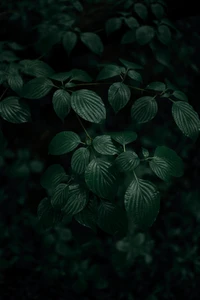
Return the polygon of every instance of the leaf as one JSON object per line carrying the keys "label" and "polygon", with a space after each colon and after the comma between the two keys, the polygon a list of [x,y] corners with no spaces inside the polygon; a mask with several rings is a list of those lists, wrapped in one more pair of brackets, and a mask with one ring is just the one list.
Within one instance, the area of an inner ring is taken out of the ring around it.
{"label": "leaf", "polygon": [[92,160],[87,167],[85,173],[85,180],[87,185],[90,190],[98,196],[107,199],[109,199],[113,197],[114,188],[116,191],[115,183],[116,185],[116,177],[115,173],[111,170],[112,165],[111,163],[98,158]]}
{"label": "leaf", "polygon": [[136,30],[136,38],[137,42],[141,45],[145,45],[147,44],[154,38],[155,32],[153,28],[149,26],[145,25],[142,26],[137,29]]}
{"label": "leaf", "polygon": [[102,69],[98,75],[96,80],[98,81],[106,79],[111,78],[118,76],[122,73],[122,67],[120,67],[116,65],[108,65],[106,66]]}
{"label": "leaf", "polygon": [[131,62],[128,61],[123,59],[119,59],[120,61],[126,68],[131,69],[143,69],[143,67],[135,63]]}
{"label": "leaf", "polygon": [[54,73],[53,75],[49,76],[50,78],[54,80],[63,82],[71,77],[71,73],[70,71],[68,72]]}
{"label": "leaf", "polygon": [[71,98],[71,106],[74,111],[82,118],[87,121],[95,123],[99,123],[103,120],[106,119],[106,110],[103,102],[99,96],[94,92],[86,89],[83,89],[72,93]]}
{"label": "leaf", "polygon": [[170,45],[169,44],[171,41],[171,32],[169,28],[165,25],[160,25],[158,28],[158,32],[157,34],[158,38],[160,41],[161,42],[166,45]]}
{"label": "leaf", "polygon": [[131,92],[128,86],[123,83],[120,82],[116,82],[111,85],[108,91],[108,100],[113,109],[114,109],[115,113],[119,112],[128,102],[129,101],[131,96]]}
{"label": "leaf", "polygon": [[71,165],[72,169],[75,173],[80,174],[84,173],[87,166],[89,164],[90,152],[87,148],[82,147],[78,149],[73,153],[73,155],[71,161]]}
{"label": "leaf", "polygon": [[142,153],[144,157],[145,158],[149,157],[149,153],[148,149],[144,148],[142,148]]}
{"label": "leaf", "polygon": [[113,143],[110,136],[108,135],[101,135],[103,136],[98,136],[94,139],[92,144],[95,150],[99,153],[103,155],[114,155],[118,153],[118,151],[114,144]]}
{"label": "leaf", "polygon": [[192,139],[196,140],[197,137],[199,133],[200,127],[200,122],[198,114],[188,102],[178,101],[173,103],[172,108],[172,114],[175,122],[179,128],[183,133],[183,134]]}
{"label": "leaf", "polygon": [[127,74],[129,78],[130,77],[132,79],[141,83],[142,82],[142,78],[140,74],[141,73],[139,73],[134,70],[129,70]]}
{"label": "leaf", "polygon": [[83,210],[85,206],[86,206],[89,199],[88,198],[88,191],[86,191],[83,187],[78,184],[73,184],[69,186],[68,198],[65,206],[64,206],[62,210],[65,214],[69,215],[73,215],[78,213]]}
{"label": "leaf", "polygon": [[91,76],[88,76],[90,75],[86,72],[80,69],[74,69],[70,71],[71,75],[71,80],[76,81],[87,82],[91,82],[92,80]]}
{"label": "leaf", "polygon": [[187,101],[188,101],[188,99],[186,95],[182,92],[178,90],[177,90],[175,91],[174,91],[172,95],[178,99],[178,100]]}
{"label": "leaf", "polygon": [[141,179],[135,178],[137,179],[133,179],[126,191],[124,200],[125,206],[129,220],[129,221],[137,226],[142,230],[144,230],[151,226],[155,220],[158,214],[160,206],[160,197],[159,193],[156,188],[151,182]]}
{"label": "leaf", "polygon": [[39,99],[45,96],[49,93],[53,86],[53,85],[52,81],[46,78],[42,77],[39,77],[31,80],[23,86],[22,93],[23,97],[29,99]]}
{"label": "leaf", "polygon": [[54,110],[59,118],[60,118],[63,122],[65,118],[69,113],[71,108],[70,95],[68,92],[62,89],[58,89],[58,90],[54,92],[52,100]]}
{"label": "leaf", "polygon": [[156,148],[153,159],[149,162],[149,164],[153,172],[160,178],[165,181],[169,181],[171,176],[177,177],[181,177],[183,174],[183,163],[181,159],[176,153],[176,152],[169,148],[165,146],[160,146]]}
{"label": "leaf", "polygon": [[20,95],[20,94],[22,90],[23,84],[23,80],[21,76],[17,71],[14,75],[13,73],[8,75],[8,84],[12,90],[16,92],[16,93]]}
{"label": "leaf", "polygon": [[21,62],[20,60],[21,70],[22,72],[28,75],[30,75],[36,77],[47,77],[51,76],[54,72],[54,70],[47,64],[42,61],[38,60],[22,60]]}
{"label": "leaf", "polygon": [[127,218],[124,210],[119,207],[113,203],[107,201],[101,201],[101,204],[99,205],[98,212],[97,223],[98,225],[101,229],[109,234],[113,234],[112,235],[120,233],[121,234],[126,234],[127,230]]}
{"label": "leaf", "polygon": [[27,105],[19,100],[19,98],[14,96],[11,96],[4,99],[4,100],[0,102],[0,116],[5,120],[12,123],[21,123],[30,122],[31,120],[31,113],[29,108],[28,105]]}
{"label": "leaf", "polygon": [[63,45],[68,55],[69,56],[76,45],[77,43],[78,38],[77,37],[76,33],[75,33],[71,31],[67,31],[63,36]]}
{"label": "leaf", "polygon": [[119,171],[124,172],[132,171],[140,164],[140,160],[137,154],[133,151],[127,151],[122,153],[116,158],[115,163],[119,170]]}
{"label": "leaf", "polygon": [[86,33],[81,33],[80,38],[83,43],[93,52],[98,55],[101,55],[103,51],[104,47],[102,42],[100,38],[97,34],[90,32],[84,32]]}
{"label": "leaf", "polygon": [[148,96],[144,96],[136,100],[131,109],[131,115],[133,119],[139,123],[145,123],[153,119],[155,116],[158,110],[158,108],[156,100],[152,97]]}
{"label": "leaf", "polygon": [[55,187],[60,183],[63,181],[67,180],[68,178],[64,169],[61,165],[57,164],[52,164],[54,165],[49,166],[42,175],[41,178],[40,182],[43,188],[48,189],[46,190],[51,189]]}
{"label": "leaf", "polygon": [[122,44],[132,44],[135,40],[135,30],[129,30],[122,36],[121,43]]}
{"label": "leaf", "polygon": [[49,154],[54,155],[60,155],[68,153],[72,151],[78,146],[81,141],[78,135],[75,133],[71,131],[64,131],[55,135],[55,136],[51,141],[49,145]]}
{"label": "leaf", "polygon": [[94,199],[90,199],[89,203],[86,206],[83,210],[74,216],[75,220],[81,224],[82,225],[91,228],[95,233],[96,231],[96,214],[97,204],[94,197]]}
{"label": "leaf", "polygon": [[42,200],[41,201],[38,207],[38,208],[37,212],[40,223],[46,228],[49,228],[56,224],[60,221],[61,221],[62,215],[58,212],[54,211],[54,210],[49,199],[47,197]]}
{"label": "leaf", "polygon": [[148,15],[148,11],[145,5],[141,3],[136,3],[134,6],[134,10],[138,15],[141,19],[145,20],[146,19]]}
{"label": "leaf", "polygon": [[164,10],[163,6],[158,3],[155,3],[151,4],[151,9],[153,13],[156,17],[158,19],[162,19],[162,18],[164,14]]}
{"label": "leaf", "polygon": [[137,20],[133,17],[127,17],[129,18],[125,18],[125,22],[130,29],[135,29],[140,26],[139,25],[139,24]]}
{"label": "leaf", "polygon": [[69,187],[68,185],[64,183],[60,183],[55,189],[53,194],[51,198],[51,203],[53,208],[58,209],[62,209],[66,203],[68,195]]}
{"label": "leaf", "polygon": [[146,89],[152,90],[156,91],[163,92],[166,88],[165,84],[161,82],[154,82],[150,83],[150,84],[146,86]]}
{"label": "leaf", "polygon": [[106,32],[108,36],[114,32],[120,29],[120,28],[122,24],[122,20],[119,18],[113,18],[109,19],[106,23]]}
{"label": "leaf", "polygon": [[137,134],[135,132],[131,131],[125,131],[127,130],[120,132],[113,132],[110,134],[112,138],[113,139],[117,142],[124,146],[125,145],[126,145],[130,143],[131,143],[137,139]]}

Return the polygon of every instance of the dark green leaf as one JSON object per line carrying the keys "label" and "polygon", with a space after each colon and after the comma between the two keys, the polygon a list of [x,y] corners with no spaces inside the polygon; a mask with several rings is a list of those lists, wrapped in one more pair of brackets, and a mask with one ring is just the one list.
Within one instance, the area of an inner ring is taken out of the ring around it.
{"label": "dark green leaf", "polygon": [[145,5],[141,3],[136,3],[134,6],[134,10],[138,15],[141,19],[145,20],[146,19],[148,15],[148,11]]}
{"label": "dark green leaf", "polygon": [[116,113],[120,111],[126,105],[130,99],[131,95],[131,92],[128,86],[123,83],[119,82],[115,83],[113,83],[110,87],[108,91],[108,100],[115,112]]}
{"label": "dark green leaf", "polygon": [[154,3],[151,5],[151,9],[153,13],[156,17],[157,19],[161,19],[162,18],[164,14],[164,10],[163,6],[158,3]]}
{"label": "dark green leaf", "polygon": [[166,26],[164,25],[160,25],[158,28],[158,34],[157,32],[158,38],[160,41],[161,42],[166,45],[168,45],[171,41],[171,33],[170,29]]}
{"label": "dark green leaf", "polygon": [[82,225],[90,228],[94,231],[96,232],[96,215],[97,205],[95,197],[94,199],[91,199],[84,209],[73,217],[76,219],[77,223],[78,222]]}
{"label": "dark green leaf", "polygon": [[38,207],[38,212],[37,210],[39,220],[42,225],[46,228],[49,228],[56,224],[60,221],[62,217],[60,213],[55,211],[54,210],[49,199],[48,198],[44,198],[40,203]]}
{"label": "dark green leaf", "polygon": [[73,31],[69,31],[65,33],[63,37],[63,45],[68,55],[70,55],[72,50],[73,50],[77,43],[77,37],[76,33],[72,32]]}
{"label": "dark green leaf", "polygon": [[183,174],[183,163],[181,159],[176,153],[176,152],[169,148],[165,146],[160,146],[156,148],[153,159],[149,162],[149,164],[153,172],[160,178],[165,181],[169,181],[171,176],[177,177],[181,177]]}
{"label": "dark green leaf", "polygon": [[157,113],[158,109],[157,103],[154,97],[146,96],[145,96],[136,100],[131,109],[131,115],[133,119],[139,123],[144,123],[149,121],[153,119]]}
{"label": "dark green leaf", "polygon": [[46,78],[42,77],[39,77],[31,80],[23,86],[22,93],[23,97],[29,99],[39,99],[45,96],[49,93],[53,86],[53,85],[52,81]]}
{"label": "dark green leaf", "polygon": [[175,122],[179,128],[183,133],[185,135],[195,140],[197,137],[199,133],[200,127],[200,122],[199,117],[196,111],[195,112],[193,108],[188,102],[178,101],[173,103],[172,110],[172,114]]}
{"label": "dark green leaf", "polygon": [[148,84],[146,88],[147,89],[153,90],[156,91],[163,92],[166,88],[165,84],[161,82],[153,82],[149,84]]}
{"label": "dark green leaf", "polygon": [[125,208],[127,212],[130,223],[134,224],[143,230],[147,229],[148,227],[152,225],[156,218],[158,214],[160,206],[160,197],[159,193],[154,185],[150,182],[139,178],[135,178],[131,183],[128,188],[126,192],[124,201],[125,205]]}
{"label": "dark green leaf", "polygon": [[187,101],[188,101],[188,99],[186,95],[182,92],[178,90],[177,90],[175,91],[174,91],[172,95],[178,99],[178,100]]}
{"label": "dark green leaf", "polygon": [[20,61],[20,63],[22,72],[28,75],[34,76],[37,77],[47,77],[51,76],[54,72],[54,70],[47,64],[42,61],[38,60],[24,60]]}
{"label": "dark green leaf", "polygon": [[133,151],[127,151],[122,153],[116,158],[115,163],[117,166],[119,170],[119,171],[124,172],[132,171],[133,170],[140,164],[140,160],[137,154]]}
{"label": "dark green leaf", "polygon": [[135,30],[129,30],[122,36],[121,43],[122,44],[130,44],[134,42],[135,40]]}
{"label": "dark green leaf", "polygon": [[29,107],[25,103],[21,102],[20,101],[18,97],[13,96],[5,98],[3,101],[0,102],[0,116],[7,121],[13,123],[23,123],[31,121],[31,115]]}
{"label": "dark green leaf", "polygon": [[131,69],[143,69],[143,67],[135,63],[127,61],[123,59],[119,59],[120,61],[126,68]]}
{"label": "dark green leaf", "polygon": [[71,98],[71,105],[73,110],[82,118],[90,122],[97,123],[99,123],[106,118],[106,110],[103,102],[99,96],[94,92],[86,89],[83,89],[72,93]]}
{"label": "dark green leaf", "polygon": [[118,153],[118,151],[114,144],[113,143],[110,136],[108,135],[104,135],[100,136],[97,136],[93,141],[93,146],[96,151],[101,154],[106,155],[114,155]]}
{"label": "dark green leaf", "polygon": [[137,134],[135,132],[131,131],[125,131],[127,130],[120,132],[113,132],[110,134],[112,138],[113,139],[117,142],[124,146],[125,145],[131,143],[137,139]]}
{"label": "dark green leaf", "polygon": [[87,166],[89,164],[90,152],[87,148],[82,147],[78,149],[73,153],[73,155],[71,161],[71,165],[72,169],[75,173],[80,174],[84,173]]}
{"label": "dark green leaf", "polygon": [[101,55],[103,51],[104,48],[101,40],[97,34],[90,32],[84,32],[86,33],[82,33],[80,36],[81,41],[93,52],[99,55]]}
{"label": "dark green leaf", "polygon": [[120,76],[120,75],[122,71],[122,67],[121,67],[114,65],[108,65],[106,66],[102,69],[98,75],[96,81],[97,79],[97,81],[106,79],[111,78],[116,76]]}
{"label": "dark green leaf", "polygon": [[54,92],[53,97],[52,101],[54,110],[59,118],[63,121],[65,117],[69,114],[71,108],[70,95],[69,93],[62,89],[60,89]]}
{"label": "dark green leaf", "polygon": [[86,206],[89,199],[88,198],[88,191],[86,190],[78,184],[73,184],[69,186],[68,197],[66,204],[63,208],[62,210],[65,214],[69,215],[73,215],[78,213],[83,210],[85,206]]}
{"label": "dark green leaf", "polygon": [[56,73],[48,77],[52,78],[51,79],[63,82],[71,77],[71,72],[69,71],[70,72],[66,72]]}
{"label": "dark green leaf", "polygon": [[103,201],[102,200],[100,206],[99,204],[97,223],[100,228],[104,231],[112,235],[120,233],[121,234],[126,234],[128,226],[127,225],[127,218],[124,210],[114,204],[114,203]]}
{"label": "dark green leaf", "polygon": [[119,18],[113,18],[109,19],[106,23],[106,31],[107,35],[109,35],[118,30],[119,30],[122,24],[122,20]]}
{"label": "dark green leaf", "polygon": [[136,30],[136,38],[137,42],[141,45],[145,45],[147,44],[154,38],[155,32],[153,28],[149,26],[145,25],[140,27]]}
{"label": "dark green leaf", "polygon": [[51,141],[49,145],[49,154],[56,155],[60,155],[65,154],[72,151],[78,146],[81,141],[78,135],[75,133],[71,131],[65,131],[58,133]]}
{"label": "dark green leaf", "polygon": [[115,186],[116,182],[116,176],[114,172],[111,168],[112,164],[106,161],[104,161],[100,159],[93,159],[89,164],[85,172],[85,179],[86,183],[90,190],[98,196],[107,199],[109,199],[113,197],[113,193],[116,188]]}
{"label": "dark green leaf", "polygon": [[9,74],[8,77],[8,84],[12,90],[16,92],[16,93],[20,95],[20,94],[22,90],[23,84],[23,80],[21,76],[17,71],[15,74]]}
{"label": "dark green leaf", "polygon": [[65,171],[63,167],[62,166],[58,164],[54,164],[47,168],[47,169],[43,174],[41,177],[40,184],[41,182],[42,187],[48,190],[49,189],[51,189],[55,187],[60,183],[63,181],[68,179],[68,176],[67,176]]}
{"label": "dark green leaf", "polygon": [[140,74],[141,73],[139,73],[134,70],[129,70],[127,74],[130,78],[136,81],[141,82],[142,82],[142,78]]}
{"label": "dark green leaf", "polygon": [[60,183],[55,189],[51,198],[51,203],[53,208],[58,209],[62,209],[65,205],[67,201],[69,187],[68,185],[64,183]]}
{"label": "dark green leaf", "polygon": [[139,25],[139,24],[137,20],[133,17],[127,17],[129,18],[125,18],[125,22],[129,28],[134,30],[135,29],[140,26]]}

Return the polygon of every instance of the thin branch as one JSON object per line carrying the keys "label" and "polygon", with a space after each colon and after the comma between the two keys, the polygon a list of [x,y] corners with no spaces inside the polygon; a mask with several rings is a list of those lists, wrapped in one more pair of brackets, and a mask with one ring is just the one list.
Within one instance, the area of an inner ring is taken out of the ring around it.
{"label": "thin branch", "polygon": [[0,101],[2,99],[6,92],[7,92],[8,88],[6,88],[0,97]]}
{"label": "thin branch", "polygon": [[89,139],[92,140],[92,139],[85,128],[81,120],[77,114],[76,115],[76,116],[79,122],[86,134]]}

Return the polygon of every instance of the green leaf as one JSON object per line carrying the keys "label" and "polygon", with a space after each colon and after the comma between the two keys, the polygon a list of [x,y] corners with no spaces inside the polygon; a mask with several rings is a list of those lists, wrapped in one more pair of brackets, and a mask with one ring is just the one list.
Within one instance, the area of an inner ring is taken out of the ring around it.
{"label": "green leaf", "polygon": [[65,154],[72,151],[78,146],[81,141],[78,135],[75,133],[71,131],[65,131],[58,133],[51,141],[49,145],[49,154],[56,155],[60,155]]}
{"label": "green leaf", "polygon": [[129,30],[122,36],[121,43],[122,44],[132,44],[135,40],[135,30]]}
{"label": "green leaf", "polygon": [[0,102],[0,116],[5,120],[12,123],[21,123],[30,122],[31,120],[31,113],[29,108],[28,105],[27,105],[19,100],[19,98],[14,96],[11,96],[4,99],[4,100]]}
{"label": "green leaf", "polygon": [[135,63],[131,62],[128,61],[123,59],[119,59],[122,64],[129,69],[143,69],[143,67]]}
{"label": "green leaf", "polygon": [[78,149],[73,153],[73,155],[71,161],[71,165],[72,169],[75,173],[80,174],[84,173],[87,166],[89,164],[90,152],[87,148],[82,147]]}
{"label": "green leaf", "polygon": [[175,122],[179,128],[183,133],[183,134],[192,139],[196,140],[197,137],[199,133],[200,127],[200,122],[198,114],[188,102],[178,101],[173,103],[172,108],[172,114]]}
{"label": "green leaf", "polygon": [[148,15],[148,11],[145,5],[141,3],[136,3],[134,6],[134,10],[138,15],[141,19],[146,20],[146,19]]}
{"label": "green leaf", "polygon": [[112,169],[112,164],[109,162],[97,158],[92,160],[87,167],[85,173],[85,180],[87,185],[90,190],[98,196],[107,199],[109,199],[113,197],[113,193],[116,188],[115,186],[116,182],[116,176]]}
{"label": "green leaf", "polygon": [[140,164],[140,160],[137,154],[133,151],[127,151],[122,153],[116,158],[115,163],[119,170],[119,171],[124,172],[132,171],[133,170]]}
{"label": "green leaf", "polygon": [[113,132],[110,134],[112,138],[113,139],[117,142],[124,146],[130,143],[131,143],[137,139],[137,134],[135,132],[131,131],[125,131],[127,130],[120,132]]}
{"label": "green leaf", "polygon": [[83,89],[72,93],[71,98],[71,106],[74,111],[82,118],[87,121],[95,123],[99,123],[103,120],[106,119],[106,110],[103,102],[99,96],[94,92],[86,89]]}
{"label": "green leaf", "polygon": [[153,13],[156,17],[156,18],[160,20],[160,18],[161,20],[164,14],[164,10],[163,6],[158,3],[154,3],[152,4],[151,5],[151,9]]}
{"label": "green leaf", "polygon": [[120,29],[120,28],[122,24],[122,20],[119,18],[113,18],[109,19],[106,23],[106,32],[108,36],[114,32]]}
{"label": "green leaf", "polygon": [[13,73],[8,75],[8,84],[13,91],[14,91],[18,94],[20,94],[22,90],[23,84],[23,80],[21,76],[18,72]]}
{"label": "green leaf", "polygon": [[58,212],[54,211],[54,210],[49,199],[48,198],[44,198],[40,203],[38,207],[38,208],[37,212],[40,223],[46,228],[49,228],[58,223],[62,219],[62,215]]}
{"label": "green leaf", "polygon": [[74,69],[70,71],[71,75],[71,80],[76,81],[87,82],[91,82],[92,80],[91,76],[88,76],[90,75],[86,72],[80,69]]}
{"label": "green leaf", "polygon": [[137,179],[133,179],[126,191],[124,200],[125,206],[126,211],[130,222],[134,224],[142,230],[145,230],[152,225],[156,218],[158,214],[160,206],[160,197],[159,193],[156,188],[151,182],[141,179],[135,178]]}
{"label": "green leaf", "polygon": [[179,100],[186,101],[187,103],[188,99],[187,96],[182,92],[178,90],[177,90],[175,91],[174,91],[172,95],[178,99]]}
{"label": "green leaf", "polygon": [[134,70],[129,70],[127,74],[129,78],[130,77],[132,79],[141,83],[142,82],[142,78],[140,74],[141,73],[139,73]]}
{"label": "green leaf", "polygon": [[98,75],[96,80],[98,81],[106,79],[115,77],[116,76],[120,76],[120,75],[122,72],[122,67],[121,67],[114,65],[108,65],[106,66],[102,69]]}
{"label": "green leaf", "polygon": [[62,209],[65,205],[66,204],[68,195],[69,187],[68,185],[64,183],[60,183],[55,189],[51,198],[51,203],[53,208],[58,209]]}
{"label": "green leaf", "polygon": [[142,147],[142,153],[144,157],[145,158],[149,157],[149,153],[148,149]]}
{"label": "green leaf", "polygon": [[123,83],[120,82],[116,82],[111,85],[108,91],[108,100],[113,109],[114,109],[115,113],[119,112],[128,102],[129,101],[131,96],[131,92],[128,86]]}
{"label": "green leaf", "polygon": [[169,28],[165,25],[161,25],[158,27],[158,31],[157,34],[158,38],[160,41],[162,43],[166,45],[168,45],[171,41],[171,32]]}
{"label": "green leaf", "polygon": [[139,24],[137,20],[133,17],[127,17],[129,18],[125,18],[125,22],[129,28],[134,30],[135,29],[140,26],[139,25]]}
{"label": "green leaf", "polygon": [[128,226],[127,225],[127,218],[124,210],[119,207],[113,203],[104,201],[101,201],[98,210],[97,224],[101,229],[109,234],[113,234],[112,235],[120,233],[121,234],[126,234]]}
{"label": "green leaf", "polygon": [[89,199],[88,198],[88,191],[78,184],[73,184],[69,186],[68,198],[66,204],[63,208],[62,210],[65,214],[69,215],[73,215],[78,213],[83,210],[85,206],[86,206]]}
{"label": "green leaf", "polygon": [[151,83],[146,86],[146,89],[157,91],[162,92],[166,89],[166,85],[164,83],[160,82],[153,82]]}
{"label": "green leaf", "polygon": [[93,52],[96,54],[101,55],[103,51],[104,47],[102,42],[100,38],[97,34],[90,32],[84,32],[86,33],[81,33],[80,38],[83,43]]}
{"label": "green leaf", "polygon": [[103,136],[98,136],[94,139],[92,144],[93,144],[94,149],[99,153],[103,155],[114,155],[118,153],[118,151],[114,144],[113,143],[110,136],[108,135],[101,135]]}
{"label": "green leaf", "polygon": [[55,91],[53,95],[52,101],[54,110],[58,117],[59,117],[63,122],[65,118],[69,113],[71,108],[70,95],[68,92],[62,89],[58,89],[60,90]]}
{"label": "green leaf", "polygon": [[20,63],[22,72],[28,75],[30,75],[36,77],[47,77],[51,76],[54,72],[54,70],[47,64],[42,61],[38,60],[24,60],[20,61]]}
{"label": "green leaf", "polygon": [[83,210],[74,216],[75,220],[81,224],[82,225],[90,228],[94,231],[96,232],[96,215],[97,205],[95,197],[94,199],[91,199]]}
{"label": "green leaf", "polygon": [[71,77],[71,72],[69,71],[70,72],[66,72],[56,73],[50,76],[49,77],[54,80],[63,82]]}
{"label": "green leaf", "polygon": [[72,32],[73,31],[69,31],[65,33],[63,37],[63,45],[68,55],[69,56],[76,45],[77,43],[78,38],[77,37],[76,33]]}
{"label": "green leaf", "polygon": [[146,96],[145,96],[136,100],[131,109],[131,115],[133,119],[139,123],[145,123],[153,119],[157,113],[158,109],[157,103],[154,97]]}
{"label": "green leaf", "polygon": [[160,146],[156,148],[153,159],[149,162],[149,164],[153,172],[160,178],[165,181],[169,181],[171,177],[172,176],[177,177],[181,177],[183,174],[183,163],[181,159],[176,153],[176,152],[169,148],[165,146]]}
{"label": "green leaf", "polygon": [[31,80],[23,86],[22,93],[23,97],[29,99],[39,99],[45,96],[49,93],[53,86],[53,85],[52,81],[46,78],[42,77],[39,77]]}
{"label": "green leaf", "polygon": [[40,182],[43,188],[47,189],[48,190],[53,188],[57,186],[57,185],[63,181],[66,181],[68,178],[64,169],[61,165],[58,164],[54,164],[47,168],[45,172],[42,174]]}
{"label": "green leaf", "polygon": [[136,38],[137,42],[141,45],[145,45],[147,44],[154,38],[155,32],[153,28],[149,26],[145,25],[140,27],[136,30]]}

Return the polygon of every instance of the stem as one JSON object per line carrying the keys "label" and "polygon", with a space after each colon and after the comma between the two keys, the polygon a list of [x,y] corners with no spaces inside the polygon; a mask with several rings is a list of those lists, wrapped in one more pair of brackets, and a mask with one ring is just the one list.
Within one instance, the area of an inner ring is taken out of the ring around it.
{"label": "stem", "polygon": [[0,97],[0,101],[2,99],[6,92],[7,92],[8,88],[6,88]]}
{"label": "stem", "polygon": [[124,143],[123,148],[124,152],[126,152],[125,144]]}
{"label": "stem", "polygon": [[85,128],[82,122],[77,114],[76,115],[76,116],[79,122],[86,134],[89,139],[92,140],[92,139]]}

